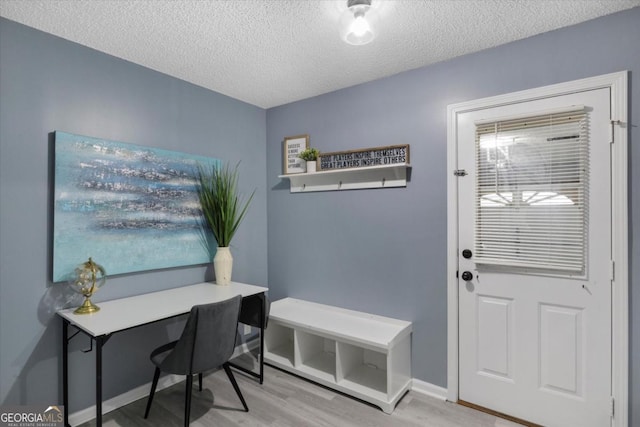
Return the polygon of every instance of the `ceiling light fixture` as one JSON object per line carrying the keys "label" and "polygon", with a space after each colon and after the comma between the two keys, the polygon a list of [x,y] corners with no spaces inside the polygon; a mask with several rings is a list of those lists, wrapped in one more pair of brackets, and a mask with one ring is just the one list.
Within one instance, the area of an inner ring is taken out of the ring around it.
{"label": "ceiling light fixture", "polygon": [[347,43],[354,45],[363,45],[372,41],[375,37],[374,28],[376,19],[376,15],[371,7],[372,0],[347,0],[347,10],[342,14],[340,22],[340,28],[341,38]]}

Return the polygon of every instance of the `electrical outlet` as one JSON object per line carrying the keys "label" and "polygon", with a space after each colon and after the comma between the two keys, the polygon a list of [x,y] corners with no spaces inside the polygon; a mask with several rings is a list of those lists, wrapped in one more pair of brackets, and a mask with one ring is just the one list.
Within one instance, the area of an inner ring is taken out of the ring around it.
{"label": "electrical outlet", "polygon": [[247,325],[244,325],[243,334],[246,335],[250,334],[251,332],[251,326]]}

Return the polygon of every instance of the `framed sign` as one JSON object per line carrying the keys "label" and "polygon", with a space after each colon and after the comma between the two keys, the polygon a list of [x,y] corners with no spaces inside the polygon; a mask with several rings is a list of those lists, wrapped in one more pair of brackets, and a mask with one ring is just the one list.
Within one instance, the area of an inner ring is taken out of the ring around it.
{"label": "framed sign", "polygon": [[328,153],[321,153],[319,159],[320,171],[339,169],[345,169],[387,165],[402,164],[410,164],[410,147],[408,143],[403,145],[399,145],[379,147]]}
{"label": "framed sign", "polygon": [[297,136],[285,137],[283,148],[283,174],[291,174],[302,173],[306,171],[305,162],[298,157],[300,153],[309,147],[309,135],[299,135]]}

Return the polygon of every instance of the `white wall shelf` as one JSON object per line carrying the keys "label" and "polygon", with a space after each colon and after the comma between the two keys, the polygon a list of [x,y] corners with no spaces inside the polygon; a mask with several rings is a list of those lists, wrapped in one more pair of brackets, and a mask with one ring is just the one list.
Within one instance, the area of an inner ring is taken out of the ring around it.
{"label": "white wall shelf", "polygon": [[340,169],[307,173],[281,175],[277,176],[282,179],[289,179],[290,183],[290,189],[291,193],[306,192],[330,191],[375,188],[400,187],[406,187],[407,181],[407,169],[411,167],[409,164],[395,164],[393,165],[385,165],[345,169]]}
{"label": "white wall shelf", "polygon": [[269,319],[269,326],[265,332],[265,362],[378,406],[386,413],[391,414],[399,400],[409,388],[411,383],[411,336],[412,324],[408,322],[290,298],[272,302]]}

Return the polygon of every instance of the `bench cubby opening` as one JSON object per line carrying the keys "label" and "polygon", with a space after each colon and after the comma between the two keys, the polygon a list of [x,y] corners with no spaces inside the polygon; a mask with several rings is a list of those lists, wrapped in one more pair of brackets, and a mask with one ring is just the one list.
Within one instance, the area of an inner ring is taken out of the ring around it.
{"label": "bench cubby opening", "polygon": [[338,378],[338,382],[346,387],[364,390],[374,393],[379,394],[379,398],[386,399],[387,395],[387,359],[386,354],[359,347],[349,344],[339,343],[338,350],[340,373]]}
{"label": "bench cubby opening", "polygon": [[269,354],[271,358],[281,364],[292,367],[294,366],[294,329],[273,322],[273,324],[269,324],[269,334],[265,334],[265,354]]}
{"label": "bench cubby opening", "polygon": [[295,331],[296,342],[299,352],[299,362],[295,366],[299,369],[320,377],[325,377],[330,381],[335,381],[336,377],[336,341],[331,339],[301,331]]}

